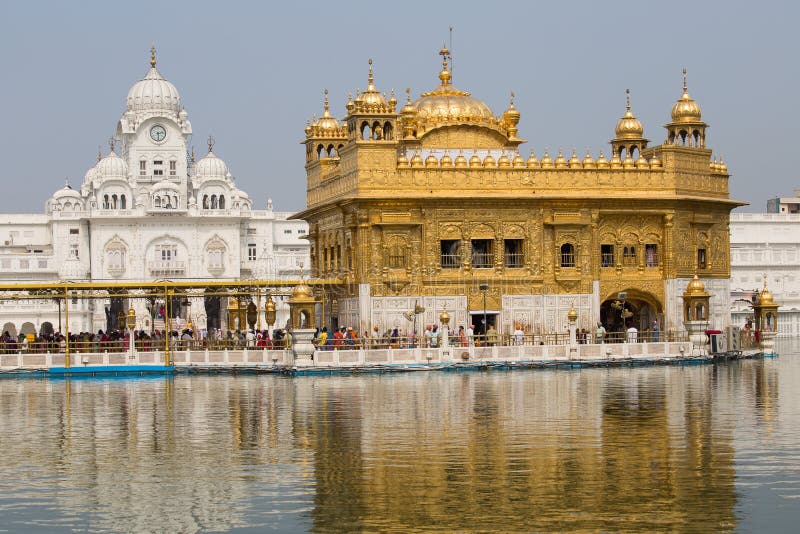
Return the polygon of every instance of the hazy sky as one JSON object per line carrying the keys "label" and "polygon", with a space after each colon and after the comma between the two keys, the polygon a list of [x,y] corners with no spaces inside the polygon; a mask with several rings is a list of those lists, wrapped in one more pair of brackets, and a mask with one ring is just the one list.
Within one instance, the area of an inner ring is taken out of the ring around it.
{"label": "hazy sky", "polygon": [[513,89],[522,116],[519,127],[524,158],[532,147],[540,157],[546,146],[553,156],[559,149],[608,153],[616,122],[625,110],[625,88],[631,88],[633,110],[653,143],[662,143],[671,107],[681,92],[681,68],[688,68],[689,93],[701,106],[704,120],[710,124],[706,145],[723,156],[731,174],[731,197],[751,203],[747,211],[764,211],[767,197],[788,196],[800,183],[796,156],[800,143],[798,3],[794,2],[466,2],[171,2],[44,2],[4,0],[0,5],[0,46],[3,51],[3,74],[0,80],[2,181],[0,212],[43,212],[46,199],[68,179],[76,188],[117,126],[129,88],[147,72],[151,42],[157,46],[159,71],[178,88],[191,120],[198,157],[205,153],[205,140],[210,133],[216,138],[215,153],[226,160],[240,188],[248,192],[259,210],[271,195],[278,211],[294,211],[305,207],[303,130],[308,118],[321,113],[323,88],[329,88],[333,114],[343,117],[347,93],[366,87],[368,59],[373,58],[377,89],[388,92],[394,87],[402,106],[405,86],[416,96],[438,84],[439,51],[453,26],[453,84],[486,102],[497,116],[503,112]]}

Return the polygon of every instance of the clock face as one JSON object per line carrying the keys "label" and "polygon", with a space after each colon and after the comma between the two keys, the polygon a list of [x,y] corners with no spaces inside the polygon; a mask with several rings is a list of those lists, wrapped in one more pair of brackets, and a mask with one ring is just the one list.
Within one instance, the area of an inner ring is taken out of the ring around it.
{"label": "clock face", "polygon": [[154,125],[150,130],[150,136],[154,141],[159,142],[163,140],[166,136],[166,131],[164,127],[160,125]]}

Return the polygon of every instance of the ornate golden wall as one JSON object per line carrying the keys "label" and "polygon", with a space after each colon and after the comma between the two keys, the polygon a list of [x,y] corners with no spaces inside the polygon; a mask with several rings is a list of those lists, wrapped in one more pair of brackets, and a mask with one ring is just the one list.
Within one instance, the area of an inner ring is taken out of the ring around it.
{"label": "ornate golden wall", "polygon": [[[729,199],[727,167],[705,147],[705,127],[698,107],[686,90],[673,107],[665,143],[648,148],[641,124],[629,108],[617,125],[611,159],[562,155],[521,158],[516,135],[520,114],[512,102],[502,115],[494,117],[486,105],[452,86],[448,68],[449,52],[444,50],[439,87],[395,111],[396,102],[375,89],[371,63],[368,89],[347,102],[344,123],[318,121],[306,128],[307,209],[296,216],[309,221],[313,274],[322,277],[340,277],[349,283],[338,298],[359,297],[359,284],[370,284],[369,297],[423,295],[466,295],[469,309],[477,309],[478,285],[491,280],[494,309],[500,309],[501,295],[587,294],[599,291],[600,302],[626,289],[661,310],[668,298],[665,281],[693,277],[725,279],[730,277],[728,220],[730,209],[742,204]],[[451,269],[443,263],[443,241],[460,243],[460,253]],[[475,264],[471,250],[476,239],[491,249],[490,257]],[[517,261],[506,262],[508,240],[517,240]],[[574,263],[564,263],[564,246],[574,250]]]}

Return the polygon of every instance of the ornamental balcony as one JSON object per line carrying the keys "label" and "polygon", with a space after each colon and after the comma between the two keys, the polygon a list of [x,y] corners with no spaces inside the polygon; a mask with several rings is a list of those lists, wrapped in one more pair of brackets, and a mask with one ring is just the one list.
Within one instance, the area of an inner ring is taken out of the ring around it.
{"label": "ornamental balcony", "polygon": [[166,275],[185,274],[185,261],[165,260],[154,260],[148,262],[148,268],[152,276],[153,275]]}

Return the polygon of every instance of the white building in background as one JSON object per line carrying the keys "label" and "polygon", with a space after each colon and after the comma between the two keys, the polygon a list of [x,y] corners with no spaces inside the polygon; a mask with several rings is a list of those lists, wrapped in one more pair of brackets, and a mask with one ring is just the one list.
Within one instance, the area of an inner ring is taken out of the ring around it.
{"label": "white building in background", "polygon": [[[277,279],[300,278],[302,265],[310,266],[306,222],[286,219],[292,214],[275,212],[269,199],[264,210],[254,210],[251,198],[237,187],[227,164],[213,152],[213,141],[209,138],[208,153],[197,161],[187,153],[192,127],[176,87],[158,72],[153,49],[148,73],[131,88],[108,153],[99,155],[96,164],[87,172],[79,189],[66,185],[47,200],[45,214],[0,214],[0,279],[4,282],[27,281],[113,281],[170,279],[204,280]],[[13,335],[59,327],[62,315],[54,300],[4,302],[0,308],[0,324]],[[128,305],[120,299],[104,302],[76,301],[70,305],[70,332],[106,330],[110,320]],[[199,328],[226,328],[227,299],[216,297],[184,299],[176,311],[183,320],[191,320]],[[149,316],[144,302],[132,302],[140,319]],[[277,325],[284,323],[288,310],[279,308]],[[141,323],[136,327],[147,328],[155,326]]]}
{"label": "white building in background", "polygon": [[741,327],[753,314],[750,303],[756,290],[763,289],[765,274],[767,284],[775,299],[780,304],[778,325],[780,335],[800,335],[800,215],[786,212],[774,213],[741,213],[733,212],[730,217],[731,269],[731,324]]}

